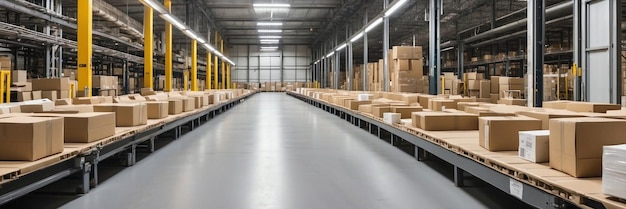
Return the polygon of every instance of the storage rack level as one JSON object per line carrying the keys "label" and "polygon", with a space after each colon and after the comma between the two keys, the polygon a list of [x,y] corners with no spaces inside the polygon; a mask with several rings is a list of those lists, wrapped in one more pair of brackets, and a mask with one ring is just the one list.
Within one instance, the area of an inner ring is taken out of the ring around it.
{"label": "storage rack level", "polygon": [[[397,128],[390,124],[361,115],[341,107],[337,107],[333,105],[292,92],[286,92],[289,95],[337,116],[346,121],[372,134],[398,148],[404,150],[408,147],[413,148],[408,151],[419,161],[423,160],[426,153],[431,154],[453,165],[454,167],[454,182],[456,186],[463,186],[463,174],[468,173],[488,183],[506,193],[511,195],[511,185],[514,184],[522,187],[521,191],[523,191],[521,201],[538,208],[578,208],[578,206],[564,197],[554,195],[524,182],[520,182],[506,175],[475,161],[415,135]],[[594,200],[582,197],[580,201],[590,208],[606,208],[603,204]]]}
{"label": "storage rack level", "polygon": [[96,187],[98,182],[98,162],[118,154],[125,154],[127,166],[132,166],[136,160],[136,151],[137,147],[146,144],[150,152],[154,151],[154,142],[160,135],[170,131],[174,133],[174,139],[179,138],[182,134],[182,128],[185,126],[192,130],[201,124],[232,108],[254,94],[252,93],[212,106],[205,110],[188,115],[178,119],[145,129],[104,146],[99,146],[85,150],[79,151],[70,157],[39,169],[20,176],[17,172],[9,174],[0,178],[0,182],[7,181],[7,182],[0,184],[0,205],[20,197],[71,175],[77,174],[80,175],[81,181],[76,189],[79,194],[84,194],[88,193],[90,189]]}

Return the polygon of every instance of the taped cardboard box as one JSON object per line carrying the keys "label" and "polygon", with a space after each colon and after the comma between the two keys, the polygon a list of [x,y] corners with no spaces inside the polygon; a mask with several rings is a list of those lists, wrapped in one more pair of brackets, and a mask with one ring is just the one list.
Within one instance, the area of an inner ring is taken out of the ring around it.
{"label": "taped cardboard box", "polygon": [[563,118],[550,120],[550,138],[549,142],[550,152],[550,167],[578,178],[589,177],[598,177],[602,175],[602,152],[603,146],[617,145],[626,143],[626,120],[586,117],[588,118]]}
{"label": "taped cardboard box", "polygon": [[455,118],[454,114],[445,112],[413,112],[412,115],[412,122],[413,126],[426,130],[433,131],[446,131],[455,129]]}
{"label": "taped cardboard box", "polygon": [[55,106],[71,105],[72,103],[71,104],[71,99],[58,99],[56,100],[55,101]]}
{"label": "taped cardboard box", "polygon": [[527,100],[525,99],[521,99],[507,98],[503,98],[499,100],[498,99],[498,104],[512,105],[521,106],[526,106],[527,104]]}
{"label": "taped cardboard box", "polygon": [[422,48],[423,47],[417,46],[395,46],[392,48],[392,52],[390,55],[392,59],[423,59]]}
{"label": "taped cardboard box", "polygon": [[148,119],[160,119],[168,117],[169,107],[168,102],[164,101],[155,101],[151,102],[144,102],[147,106],[148,110]]}
{"label": "taped cardboard box", "polygon": [[93,105],[65,105],[63,106],[57,106],[50,112],[66,112],[83,113],[87,113],[94,112],[94,110]]}
{"label": "taped cardboard box", "polygon": [[563,118],[582,117],[586,117],[582,114],[573,112],[561,111],[557,112],[551,111],[521,111],[516,113],[516,114],[533,118],[538,119],[542,121],[542,128],[543,130],[547,130],[549,129],[550,119]]}
{"label": "taped cardboard box", "polygon": [[567,109],[567,104],[571,102],[572,101],[566,101],[563,100],[559,101],[544,101],[542,104],[542,106],[543,108],[558,109],[564,110]]}
{"label": "taped cardboard box", "polygon": [[346,103],[346,108],[348,108],[352,110],[359,110],[359,106],[362,105],[370,104],[373,102],[371,101],[361,101],[351,100],[347,100]]}
{"label": "taped cardboard box", "polygon": [[537,119],[526,117],[481,117],[479,120],[479,145],[484,148],[490,151],[517,151],[519,147],[519,131],[541,130],[541,121]]}
{"label": "taped cardboard box", "polygon": [[454,100],[438,99],[433,99],[429,101],[429,104],[428,109],[430,109],[434,111],[441,111],[448,108],[455,109],[457,108],[456,103]]}
{"label": "taped cardboard box", "polygon": [[387,107],[390,105],[388,104],[366,104],[362,105],[359,105],[358,110],[359,111],[365,113],[373,114],[372,113],[373,106],[374,107]]}
{"label": "taped cardboard box", "polygon": [[39,79],[35,79],[31,80],[33,90],[69,90],[69,85],[70,81],[68,77],[63,77],[65,78],[59,78]]}
{"label": "taped cardboard box", "polygon": [[419,112],[423,111],[423,108],[420,106],[410,106],[402,107],[398,106],[395,106],[391,107],[391,112],[396,113],[400,113],[401,117],[401,119],[406,119],[411,118],[411,114],[414,112]]}
{"label": "taped cardboard box", "polygon": [[499,82],[500,76],[490,76],[490,83],[491,81],[490,88],[491,88],[490,92],[492,92],[489,94],[499,94],[500,90],[499,89]]}
{"label": "taped cardboard box", "polygon": [[115,113],[107,112],[101,112],[95,113],[62,114],[44,114],[40,116],[48,116],[63,117],[64,121],[64,134],[65,132],[64,141],[66,143],[88,143],[96,141],[115,135],[115,130],[116,124]]}
{"label": "taped cardboard box", "polygon": [[11,91],[18,92],[28,92],[32,91],[32,83],[30,82],[13,82],[11,85]]}
{"label": "taped cardboard box", "polygon": [[63,145],[64,129],[63,118],[59,117],[33,117],[17,116],[15,117],[9,117],[0,119],[0,160],[15,161],[34,161],[52,155],[63,152]]}
{"label": "taped cardboard box", "polygon": [[483,73],[471,72],[465,73],[466,77],[467,75],[467,80],[483,80],[485,78]]}
{"label": "taped cardboard box", "polygon": [[183,112],[187,112],[195,110],[195,99],[190,97],[187,97],[182,99],[183,105]]}
{"label": "taped cardboard box", "polygon": [[76,105],[81,104],[100,104],[101,102],[101,98],[97,97],[77,97],[73,99],[72,103]]}
{"label": "taped cardboard box", "polygon": [[54,101],[58,99],[58,91],[41,91],[41,97],[44,98],[50,99],[50,100]]}
{"label": "taped cardboard box", "polygon": [[17,98],[18,102],[28,101],[32,100],[32,93],[30,92],[17,92]]}
{"label": "taped cardboard box", "polygon": [[181,99],[170,99],[168,102],[168,114],[171,115],[175,115],[179,114],[183,112],[183,100]]}
{"label": "taped cardboard box", "polygon": [[32,91],[31,94],[32,94],[31,97],[32,100],[37,100],[42,99],[42,91]]}
{"label": "taped cardboard box", "polygon": [[391,107],[389,106],[373,106],[372,109],[372,115],[376,117],[382,118],[383,117],[383,113],[390,112],[391,112]]}
{"label": "taped cardboard box", "polygon": [[27,82],[27,71],[23,70],[12,70],[11,73],[11,82],[14,83]]}
{"label": "taped cardboard box", "polygon": [[43,112],[52,111],[55,107],[54,103],[53,102],[48,100],[48,101],[41,102],[36,104],[24,104],[20,105],[21,107],[21,112],[24,113],[30,113]]}
{"label": "taped cardboard box", "polygon": [[566,104],[566,109],[570,111],[577,112],[582,112],[601,113],[605,113],[609,110],[621,110],[621,106],[618,104],[607,104],[599,103],[579,102],[571,102]]}
{"label": "taped cardboard box", "polygon": [[94,105],[94,112],[114,112],[116,120],[116,127],[129,127],[143,125],[147,124],[147,118],[148,120],[147,111],[147,105],[142,103],[120,103],[116,104],[102,104]]}
{"label": "taped cardboard box", "polygon": [[[499,77],[499,85],[524,85],[524,80],[523,78],[513,77]],[[502,88],[501,86],[500,88]]]}

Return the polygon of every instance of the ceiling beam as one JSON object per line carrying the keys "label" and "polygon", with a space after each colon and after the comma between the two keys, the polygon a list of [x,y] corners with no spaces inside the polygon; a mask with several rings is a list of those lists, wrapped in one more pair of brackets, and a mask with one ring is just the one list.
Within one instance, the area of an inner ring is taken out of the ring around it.
{"label": "ceiling beam", "polygon": [[[328,18],[273,18],[270,20],[281,22],[325,22],[329,20]],[[262,21],[265,19],[263,18],[256,18],[240,17],[237,17],[233,18],[216,18],[213,20],[223,22],[227,21],[246,22],[253,22]]]}
{"label": "ceiling beam", "polygon": [[[334,9],[342,5],[338,4],[291,4],[289,8],[290,9]],[[206,7],[213,9],[213,8],[226,9],[242,9],[253,8],[253,4],[220,4],[210,3],[205,5],[208,6]]]}

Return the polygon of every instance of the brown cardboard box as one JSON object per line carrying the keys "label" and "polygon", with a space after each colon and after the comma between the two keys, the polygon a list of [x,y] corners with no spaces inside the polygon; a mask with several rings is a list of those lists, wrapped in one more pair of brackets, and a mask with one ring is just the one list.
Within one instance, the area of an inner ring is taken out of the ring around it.
{"label": "brown cardboard box", "polygon": [[560,101],[544,101],[542,105],[544,109],[545,108],[558,109],[564,110],[567,109],[567,104],[571,102],[571,101],[562,100]]}
{"label": "brown cardboard box", "polygon": [[63,151],[63,144],[64,131],[63,118],[59,117],[29,117],[18,116],[14,117],[9,117],[0,119],[0,160],[15,161],[35,161],[42,158],[59,153]]}
{"label": "brown cardboard box", "polygon": [[566,109],[570,111],[579,112],[583,112],[602,113],[606,113],[608,109],[609,110],[620,110],[621,106],[618,104],[603,104],[599,103],[577,102],[569,102],[571,103],[567,103]]}
{"label": "brown cardboard box", "polygon": [[491,90],[491,81],[485,80],[487,81],[481,81],[479,85],[480,85],[479,91],[480,97],[481,98],[490,98]]}
{"label": "brown cardboard box", "polygon": [[479,80],[468,80],[468,82],[467,86],[468,90],[480,90],[480,85],[481,81]]}
{"label": "brown cardboard box", "polygon": [[482,80],[484,79],[484,75],[483,73],[471,72],[467,72],[469,73],[464,73],[467,75],[467,79],[470,80]]}
{"label": "brown cardboard box", "polygon": [[517,151],[519,144],[519,138],[518,131],[541,130],[542,125],[540,120],[527,117],[481,117],[479,120],[479,145],[484,148],[490,151]]}
{"label": "brown cardboard box", "polygon": [[189,97],[194,98],[194,105],[195,103],[194,109],[198,109],[202,107],[202,105],[203,99],[201,95],[194,95]]}
{"label": "brown cardboard box", "polygon": [[71,104],[71,99],[58,99],[53,102],[55,102],[55,106],[71,105],[72,103]]}
{"label": "brown cardboard box", "polygon": [[[60,78],[40,79],[35,79],[31,80],[33,90],[69,90],[69,85],[70,81],[68,77],[63,77],[65,78]],[[77,88],[80,89],[82,88]]]}
{"label": "brown cardboard box", "polygon": [[17,99],[19,102],[28,101],[32,100],[32,93],[30,92],[17,92]]}
{"label": "brown cardboard box", "polygon": [[119,103],[115,104],[102,104],[94,105],[94,112],[116,112],[116,127],[129,127],[147,124],[147,105],[142,103]]}
{"label": "brown cardboard box", "polygon": [[373,107],[387,107],[390,105],[388,104],[365,104],[363,105],[359,105],[358,110],[358,111],[366,113],[372,114],[372,111]]}
{"label": "brown cardboard box", "polygon": [[423,63],[424,61],[421,59],[417,60],[410,60],[410,69],[411,71],[415,71],[419,76],[420,79],[423,75],[424,70]]}
{"label": "brown cardboard box", "polygon": [[491,87],[491,94],[498,94],[499,92],[499,82],[500,76],[492,76],[490,77]]}
{"label": "brown cardboard box", "polygon": [[56,91],[57,93],[57,99],[65,99],[69,98],[69,91],[67,90],[64,90],[60,91]]}
{"label": "brown cardboard box", "polygon": [[490,102],[494,104],[496,104],[498,102],[500,95],[501,94],[490,94]]}
{"label": "brown cardboard box", "polygon": [[41,94],[42,98],[46,98],[51,100],[54,101],[58,99],[58,92],[56,91],[42,91]]}
{"label": "brown cardboard box", "polygon": [[57,106],[51,111],[54,112],[64,112],[83,113],[87,113],[94,112],[94,110],[93,105],[65,105],[61,106]]}
{"label": "brown cardboard box", "polygon": [[175,115],[179,114],[183,112],[183,100],[181,99],[170,99],[168,103],[168,114],[171,115]]}
{"label": "brown cardboard box", "polygon": [[43,102],[35,104],[24,104],[20,105],[21,107],[21,111],[22,113],[26,113],[43,112],[52,111],[55,107],[54,103],[50,101],[45,101],[47,102]]}
{"label": "brown cardboard box", "polygon": [[14,70],[12,71],[11,72],[11,83],[16,83],[27,82],[27,71],[23,70]]}
{"label": "brown cardboard box", "polygon": [[502,83],[499,87],[499,89],[502,93],[502,91],[517,90],[521,91],[523,94],[524,90],[524,86],[523,84],[521,85],[502,85]]}
{"label": "brown cardboard box", "polygon": [[42,91],[32,91],[31,94],[32,94],[31,96],[32,100],[37,100],[42,99]]}
{"label": "brown cardboard box", "polygon": [[457,108],[456,103],[457,102],[453,100],[437,99],[431,99],[429,103],[429,108],[427,109],[430,109],[434,111],[441,111],[445,109],[455,109]]}
{"label": "brown cardboard box", "polygon": [[380,106],[382,107],[373,106],[372,109],[372,115],[376,116],[374,117],[378,117],[382,118],[383,117],[383,113],[390,112],[391,112],[391,107],[389,106]]}
{"label": "brown cardboard box", "polygon": [[187,98],[182,99],[183,103],[183,112],[187,112],[195,110],[195,99],[191,97],[187,97]]}
{"label": "brown cardboard box", "polygon": [[454,130],[455,126],[455,118],[454,114],[449,113],[445,112],[416,112],[412,114],[412,122],[413,126],[426,130],[433,131],[443,131]]}
{"label": "brown cardboard box", "polygon": [[13,82],[11,85],[11,91],[18,92],[28,92],[32,91],[32,83],[30,82]]}
{"label": "brown cardboard box", "polygon": [[418,106],[405,106],[407,107],[393,106],[395,107],[391,107],[391,111],[390,112],[396,113],[400,113],[401,115],[401,119],[406,119],[411,118],[411,114],[414,112],[420,112],[424,109],[422,107]]}
{"label": "brown cardboard box", "polygon": [[524,80],[523,78],[511,77],[499,77],[499,85],[524,85]]}
{"label": "brown cardboard box", "polygon": [[418,96],[418,103],[423,107],[429,107],[429,101],[431,98],[435,98],[436,96],[433,95],[421,94],[419,95]]}
{"label": "brown cardboard box", "polygon": [[456,113],[454,113],[455,117],[454,122],[455,129],[453,130],[478,130],[478,115],[465,113],[460,111]]}
{"label": "brown cardboard box", "polygon": [[115,113],[89,113],[67,114],[59,115],[64,117],[65,129],[65,143],[87,143],[96,141],[115,135],[115,130],[116,124]]}
{"label": "brown cardboard box", "polygon": [[[410,69],[410,61],[405,59],[396,59],[398,60],[394,60],[393,62],[395,66],[394,67],[394,71],[409,71]],[[391,73],[391,70],[390,71]]]}
{"label": "brown cardboard box", "polygon": [[602,152],[603,146],[622,144],[626,144],[626,121],[617,119],[593,118],[562,118],[550,120],[550,137],[549,141],[550,153],[550,167],[564,172],[577,178],[588,177],[597,177],[601,176],[602,166]]}
{"label": "brown cardboard box", "polygon": [[521,106],[526,106],[527,104],[527,100],[525,99],[519,99],[507,98],[503,98],[499,100],[498,99],[498,104],[514,105]]}
{"label": "brown cardboard box", "polygon": [[392,49],[392,53],[390,54],[392,59],[423,59],[422,48],[421,46],[414,46],[416,47],[410,46],[394,46]]}
{"label": "brown cardboard box", "polygon": [[81,104],[97,104],[101,103],[101,98],[97,97],[77,97],[73,99],[72,103],[76,105]]}
{"label": "brown cardboard box", "polygon": [[141,88],[140,93],[143,97],[144,96],[156,95],[156,91],[155,93],[152,88]]}
{"label": "brown cardboard box", "polygon": [[352,110],[358,110],[360,105],[371,104],[371,101],[361,101],[351,100],[347,100],[346,103],[346,107]]}
{"label": "brown cardboard box", "polygon": [[541,120],[542,122],[542,130],[548,130],[549,128],[549,123],[550,119],[562,118],[583,117],[584,117],[584,115],[573,112],[557,112],[535,111],[521,111],[516,113],[518,115],[525,116]]}
{"label": "brown cardboard box", "polygon": [[168,102],[164,101],[154,101],[152,102],[144,102],[147,106],[148,110],[148,119],[160,119],[168,117],[168,113],[169,109]]}

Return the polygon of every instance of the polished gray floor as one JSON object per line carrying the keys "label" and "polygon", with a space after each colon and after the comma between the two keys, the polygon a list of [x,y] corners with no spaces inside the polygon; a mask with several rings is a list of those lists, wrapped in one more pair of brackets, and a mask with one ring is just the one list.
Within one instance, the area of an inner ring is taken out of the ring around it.
{"label": "polished gray floor", "polygon": [[261,93],[166,146],[147,158],[111,177],[88,194],[65,203],[60,208],[135,208],[153,208],[286,209],[313,208],[488,208],[511,207],[510,201],[490,194],[494,189],[485,186],[458,188],[444,175],[433,166],[418,162],[410,156],[384,142],[338,118],[286,95],[277,93]]}

